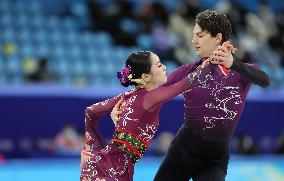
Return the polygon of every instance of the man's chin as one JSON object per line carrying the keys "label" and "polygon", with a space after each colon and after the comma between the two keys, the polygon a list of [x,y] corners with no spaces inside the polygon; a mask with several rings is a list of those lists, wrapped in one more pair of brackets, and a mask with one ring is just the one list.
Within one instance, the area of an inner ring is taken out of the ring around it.
{"label": "man's chin", "polygon": [[199,51],[196,51],[196,56],[201,57],[209,57],[203,54]]}

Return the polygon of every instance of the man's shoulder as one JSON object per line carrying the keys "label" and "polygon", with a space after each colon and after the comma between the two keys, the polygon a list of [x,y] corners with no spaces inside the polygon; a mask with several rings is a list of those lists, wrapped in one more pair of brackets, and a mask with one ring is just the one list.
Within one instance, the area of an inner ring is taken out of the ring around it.
{"label": "man's shoulder", "polygon": [[199,64],[202,60],[203,59],[198,59],[190,63],[186,64],[183,65],[177,68],[178,69],[185,69],[186,70],[194,68],[195,66]]}

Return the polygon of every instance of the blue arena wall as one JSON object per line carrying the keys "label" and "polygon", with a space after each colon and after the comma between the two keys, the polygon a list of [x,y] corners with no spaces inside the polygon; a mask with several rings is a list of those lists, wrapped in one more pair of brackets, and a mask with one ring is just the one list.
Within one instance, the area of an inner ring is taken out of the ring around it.
{"label": "blue arena wall", "polygon": [[[0,153],[4,153],[8,157],[24,157],[29,156],[46,151],[43,145],[44,141],[48,140],[52,140],[65,124],[72,123],[76,126],[78,130],[84,131],[84,109],[88,106],[94,103],[116,95],[126,90],[125,89],[109,88],[82,88],[62,87],[38,86],[36,87],[30,86],[24,87],[1,87],[0,92],[0,113],[1,117],[0,136]],[[284,120],[283,116],[284,106],[284,93],[275,91],[250,92],[242,117],[239,124],[235,132],[235,136],[243,132],[250,134],[252,138],[262,144],[263,139],[270,139],[270,144],[263,147],[262,152],[272,152],[277,139],[284,129]],[[183,122],[183,98],[180,96],[165,104],[161,111],[160,118],[160,126],[157,133],[158,134],[164,131],[169,131],[175,134]],[[103,117],[100,123],[100,129],[102,133],[106,138],[110,138],[114,129],[111,121],[109,117]],[[27,139],[32,151],[22,149],[20,142]]]}

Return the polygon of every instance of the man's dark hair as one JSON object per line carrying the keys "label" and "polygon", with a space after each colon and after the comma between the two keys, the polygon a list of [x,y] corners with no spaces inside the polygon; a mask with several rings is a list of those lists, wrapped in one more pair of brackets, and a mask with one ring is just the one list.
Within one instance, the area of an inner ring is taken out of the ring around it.
{"label": "man's dark hair", "polygon": [[216,37],[217,34],[221,32],[222,36],[221,44],[226,41],[228,41],[231,35],[232,31],[231,23],[230,22],[225,14],[217,11],[210,10],[206,10],[204,11],[199,13],[196,17],[196,24],[198,24],[200,26],[203,31],[207,31],[208,32],[214,37]]}

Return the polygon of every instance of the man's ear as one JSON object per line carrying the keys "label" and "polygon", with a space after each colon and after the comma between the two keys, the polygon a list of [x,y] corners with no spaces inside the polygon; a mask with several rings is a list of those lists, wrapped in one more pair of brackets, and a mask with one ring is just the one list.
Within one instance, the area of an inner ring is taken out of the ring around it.
{"label": "man's ear", "polygon": [[216,39],[216,43],[219,44],[221,44],[223,38],[221,33],[218,33],[215,38]]}

